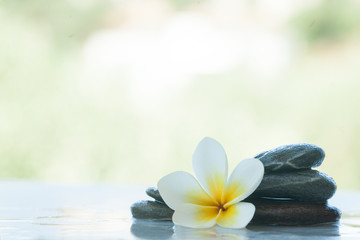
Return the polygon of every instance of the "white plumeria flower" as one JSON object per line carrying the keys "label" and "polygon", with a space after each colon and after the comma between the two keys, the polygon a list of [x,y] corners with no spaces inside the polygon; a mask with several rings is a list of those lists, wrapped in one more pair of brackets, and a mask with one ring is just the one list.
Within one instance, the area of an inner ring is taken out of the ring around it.
{"label": "white plumeria flower", "polygon": [[227,180],[228,166],[226,154],[220,143],[213,139],[209,138],[204,138],[198,145],[193,155],[192,164],[197,180],[189,173],[182,171],[174,172],[162,178],[158,183],[158,187],[160,194],[165,202],[171,209],[175,210],[172,219],[176,225],[195,228],[206,228],[211,227],[217,224],[222,227],[233,228],[245,228],[252,218],[255,212],[255,207],[252,203],[240,202],[253,193],[259,185],[262,180],[264,173],[264,166],[257,158],[245,159],[238,164]]}

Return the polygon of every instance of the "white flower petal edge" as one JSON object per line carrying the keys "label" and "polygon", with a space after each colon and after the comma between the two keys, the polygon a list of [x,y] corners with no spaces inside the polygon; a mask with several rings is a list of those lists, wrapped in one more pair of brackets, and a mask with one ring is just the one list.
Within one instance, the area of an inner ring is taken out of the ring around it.
{"label": "white flower petal edge", "polygon": [[185,203],[189,203],[201,205],[214,205],[213,201],[208,195],[201,187],[194,177],[190,174],[186,172],[181,171],[177,171],[169,174],[160,179],[158,183],[158,189],[160,194],[165,202],[171,209],[176,210],[180,206]]}
{"label": "white flower petal edge", "polygon": [[219,215],[216,220],[216,222],[219,226],[227,228],[242,228],[246,227],[253,217],[255,212],[255,206],[250,203],[242,202],[233,205],[229,207],[226,211],[221,211]]}
{"label": "white flower petal edge", "polygon": [[223,193],[223,202],[227,203],[223,206],[228,207],[233,204],[237,203],[243,200],[252,194],[257,188],[261,182],[264,174],[264,167],[261,161],[257,159],[253,158],[249,158],[241,161],[235,168],[230,176],[225,190]]}
{"label": "white flower petal edge", "polygon": [[206,192],[218,202],[222,201],[221,200],[221,195],[224,187],[226,183],[228,171],[228,166],[226,154],[224,149],[220,143],[215,140],[211,138],[206,137],[198,144],[195,150],[192,158],[192,162],[193,170],[197,179]]}
{"label": "white flower petal edge", "polygon": [[173,215],[172,219],[174,224],[186,227],[197,228],[208,228],[214,226],[216,223],[216,219],[219,214],[219,211],[217,207],[202,206],[191,204],[183,204],[176,209]]}

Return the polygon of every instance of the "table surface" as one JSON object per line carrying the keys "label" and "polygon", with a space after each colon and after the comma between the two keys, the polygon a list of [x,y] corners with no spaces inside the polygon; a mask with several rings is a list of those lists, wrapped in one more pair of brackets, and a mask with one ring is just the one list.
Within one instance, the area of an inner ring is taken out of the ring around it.
{"label": "table surface", "polygon": [[342,210],[343,216],[340,222],[303,227],[265,226],[249,226],[245,229],[238,230],[215,227],[208,229],[192,229],[175,226],[169,221],[149,221],[132,219],[130,211],[130,205],[138,200],[149,199],[144,192],[147,186],[125,186],[101,184],[91,185],[62,185],[28,181],[1,181],[0,186],[0,239],[10,240],[15,239],[145,239],[267,239],[360,239],[360,192],[339,192],[328,202]]}

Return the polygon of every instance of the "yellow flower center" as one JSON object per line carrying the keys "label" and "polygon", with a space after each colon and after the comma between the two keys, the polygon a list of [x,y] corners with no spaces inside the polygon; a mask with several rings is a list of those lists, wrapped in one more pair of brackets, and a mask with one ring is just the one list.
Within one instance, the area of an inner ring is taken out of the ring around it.
{"label": "yellow flower center", "polygon": [[223,204],[219,204],[218,208],[220,209],[218,210],[226,211],[227,210],[224,206]]}

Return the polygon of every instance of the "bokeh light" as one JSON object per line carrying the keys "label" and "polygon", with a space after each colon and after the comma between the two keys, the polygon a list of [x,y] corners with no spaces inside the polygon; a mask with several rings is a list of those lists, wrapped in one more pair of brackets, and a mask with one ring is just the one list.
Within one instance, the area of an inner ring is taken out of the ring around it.
{"label": "bokeh light", "polygon": [[176,170],[191,171],[191,155],[197,143],[205,136],[213,137],[223,144],[227,152],[231,169],[239,161],[265,150],[285,144],[304,142],[316,144],[325,150],[326,158],[320,169],[334,178],[340,189],[360,189],[360,154],[357,147],[360,140],[359,83],[360,29],[360,2],[355,0],[338,1],[330,0],[305,1],[225,0],[199,0],[195,1],[173,0],[84,0],[50,1],[46,0],[18,1],[2,0],[0,6],[0,167],[0,177],[4,179],[31,179],[66,182],[108,182],[154,185],[163,175]]}

